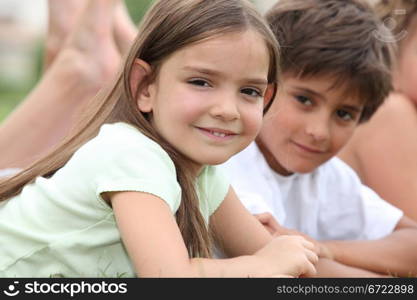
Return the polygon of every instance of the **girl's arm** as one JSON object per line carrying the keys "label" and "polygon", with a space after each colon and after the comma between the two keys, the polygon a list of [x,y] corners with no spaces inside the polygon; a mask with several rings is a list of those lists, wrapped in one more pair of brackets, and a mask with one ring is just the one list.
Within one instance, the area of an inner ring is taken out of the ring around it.
{"label": "girl's arm", "polygon": [[[132,261],[138,276],[143,277],[240,277],[285,275],[296,276],[305,273],[314,273],[314,267],[310,261],[316,262],[317,256],[309,249],[313,246],[303,238],[291,237],[283,237],[272,240],[262,227],[255,225],[257,221],[252,222],[246,215],[239,219],[233,212],[226,216],[239,223],[229,223],[216,216],[217,222],[216,227],[221,236],[230,238],[225,244],[235,253],[239,253],[243,256],[227,259],[215,259],[189,258],[185,245],[175,219],[168,205],[161,199],[151,194],[136,192],[118,192],[108,194],[112,205],[123,242]],[[224,216],[228,208],[239,208],[228,203],[234,199],[229,197],[230,193],[215,213]],[[244,233],[246,228],[250,234],[245,242],[243,238],[230,236],[231,231]],[[232,227],[241,229],[229,231],[222,226],[227,223]],[[262,248],[253,255],[245,255]],[[253,237],[255,242],[250,241]]]}
{"label": "girl's arm", "polygon": [[[252,255],[259,256],[267,254],[271,255],[269,264],[274,264],[278,269],[278,274],[286,274],[296,276],[303,274],[315,274],[314,264],[318,261],[317,255],[314,251],[314,245],[302,237],[285,235],[278,237],[273,237],[263,226],[243,205],[231,187],[226,198],[211,217],[211,223],[216,235],[220,242],[222,250],[230,257],[245,255]],[[277,247],[270,246],[276,242]]]}

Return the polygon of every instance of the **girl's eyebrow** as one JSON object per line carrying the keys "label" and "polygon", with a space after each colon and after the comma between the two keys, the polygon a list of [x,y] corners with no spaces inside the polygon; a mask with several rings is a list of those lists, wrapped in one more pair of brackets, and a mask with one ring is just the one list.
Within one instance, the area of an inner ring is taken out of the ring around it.
{"label": "girl's eyebrow", "polygon": [[[202,74],[220,77],[225,77],[221,72],[214,70],[202,67],[186,66],[182,68],[184,69],[183,70],[196,72]],[[267,85],[268,83],[267,79],[257,78],[245,78],[243,81],[253,84]]]}
{"label": "girl's eyebrow", "polygon": [[204,74],[211,75],[217,75],[217,76],[221,75],[221,73],[217,71],[210,69],[202,67],[186,66],[182,68],[187,71],[192,71]]}

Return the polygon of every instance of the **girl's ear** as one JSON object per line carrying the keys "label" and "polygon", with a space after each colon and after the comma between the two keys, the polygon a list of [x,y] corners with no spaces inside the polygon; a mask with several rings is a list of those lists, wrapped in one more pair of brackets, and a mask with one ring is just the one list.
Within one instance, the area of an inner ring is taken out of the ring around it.
{"label": "girl's ear", "polygon": [[149,64],[142,60],[137,58],[134,62],[131,70],[130,79],[130,85],[131,93],[136,101],[137,101],[137,105],[140,111],[147,113],[152,111],[152,102],[151,96],[149,92],[149,87],[150,83],[149,83],[148,79],[151,74],[152,70]]}

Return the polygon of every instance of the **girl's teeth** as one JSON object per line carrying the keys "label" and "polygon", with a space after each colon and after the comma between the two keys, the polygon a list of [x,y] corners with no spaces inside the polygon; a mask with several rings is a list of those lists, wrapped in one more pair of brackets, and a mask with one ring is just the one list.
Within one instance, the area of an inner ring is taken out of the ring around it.
{"label": "girl's teeth", "polygon": [[213,135],[220,137],[225,137],[226,135],[227,134],[215,132],[212,132]]}

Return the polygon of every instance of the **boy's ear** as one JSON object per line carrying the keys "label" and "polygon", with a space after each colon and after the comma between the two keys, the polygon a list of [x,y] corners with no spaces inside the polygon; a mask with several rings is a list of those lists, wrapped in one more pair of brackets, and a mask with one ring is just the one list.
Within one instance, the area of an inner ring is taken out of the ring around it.
{"label": "boy's ear", "polygon": [[275,83],[271,83],[273,84],[268,84],[267,88],[265,92],[264,99],[264,107],[267,107],[272,100],[275,95],[274,91],[275,91],[277,87]]}
{"label": "boy's ear", "polygon": [[146,113],[152,111],[152,101],[151,96],[149,92],[149,86],[150,84],[148,79],[152,72],[150,65],[146,62],[142,60],[137,58],[134,62],[131,70],[130,79],[130,85],[131,93],[136,101],[138,106],[139,110]]}

